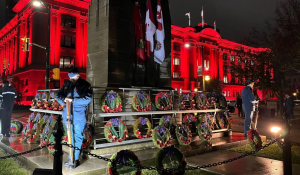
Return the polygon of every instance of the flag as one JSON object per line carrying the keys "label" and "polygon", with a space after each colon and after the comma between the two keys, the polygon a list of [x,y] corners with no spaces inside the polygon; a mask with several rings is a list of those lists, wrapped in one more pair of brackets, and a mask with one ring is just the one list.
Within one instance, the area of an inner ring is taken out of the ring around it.
{"label": "flag", "polygon": [[145,23],[146,33],[146,47],[145,47],[147,55],[146,55],[148,59],[150,58],[152,51],[153,53],[154,46],[153,35],[155,34],[156,28],[155,24],[154,23],[153,11],[152,10],[151,1],[149,0],[147,0],[147,4],[146,19]]}
{"label": "flag", "polygon": [[142,26],[142,22],[140,12],[140,8],[138,4],[139,3],[135,3],[134,11],[133,16],[133,21],[135,25],[135,29],[136,43],[136,47],[137,63],[140,64],[140,63],[145,62],[144,43],[144,39]]}
{"label": "flag", "polygon": [[190,17],[190,12],[189,12],[184,15]]}
{"label": "flag", "polygon": [[204,18],[203,6],[202,5],[201,17]]}
{"label": "flag", "polygon": [[154,53],[154,61],[160,64],[164,61],[165,56],[164,43],[165,35],[164,31],[163,16],[161,5],[161,0],[158,0],[157,11],[157,21],[156,38],[156,45]]}

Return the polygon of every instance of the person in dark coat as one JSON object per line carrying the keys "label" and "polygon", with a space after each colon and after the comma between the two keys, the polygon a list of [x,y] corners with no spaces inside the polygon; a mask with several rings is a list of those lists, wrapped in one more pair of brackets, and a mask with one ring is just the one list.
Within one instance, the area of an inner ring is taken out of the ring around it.
{"label": "person in dark coat", "polygon": [[244,136],[246,137],[249,130],[251,126],[252,116],[253,118],[253,112],[255,109],[255,108],[254,104],[258,102],[255,101],[254,95],[252,91],[252,89],[254,85],[254,81],[250,80],[247,80],[247,86],[243,89],[241,93],[242,97],[242,104],[245,115],[244,130]]}
{"label": "person in dark coat", "polygon": [[287,119],[294,119],[294,108],[295,104],[292,98],[287,94],[285,94],[286,101],[285,104],[286,108],[285,115]]}
{"label": "person in dark coat", "polygon": [[[62,113],[63,121],[67,126],[67,111],[65,103],[67,100],[71,102],[70,114],[71,124],[71,136],[73,141],[72,144],[77,147],[81,148],[83,140],[83,135],[82,135],[86,121],[86,116],[85,114],[87,110],[88,105],[91,101],[92,97],[92,93],[91,84],[81,78],[79,72],[77,68],[74,68],[69,71],[68,75],[70,80],[65,82],[61,89],[58,92],[56,96],[57,100],[60,104],[65,105]],[[80,151],[73,149],[74,157],[75,162],[71,163],[71,157],[69,156],[70,160],[64,163],[65,166],[69,166],[70,169],[73,169],[79,166],[79,157]]]}
{"label": "person in dark coat", "polygon": [[14,88],[10,86],[8,81],[3,81],[3,85],[4,85],[0,90],[0,112],[1,130],[1,134],[6,137],[10,137],[10,131],[11,121],[12,111],[14,106],[14,102],[17,96],[16,97],[16,92]]}
{"label": "person in dark coat", "polygon": [[240,118],[244,118],[242,106],[242,99],[240,95],[238,93],[236,100],[236,102],[238,110],[238,115]]}

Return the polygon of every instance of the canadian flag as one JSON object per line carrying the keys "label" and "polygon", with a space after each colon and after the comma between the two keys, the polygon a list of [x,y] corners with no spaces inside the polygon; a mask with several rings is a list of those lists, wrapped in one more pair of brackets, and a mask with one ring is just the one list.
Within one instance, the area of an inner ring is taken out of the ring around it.
{"label": "canadian flag", "polygon": [[154,53],[154,61],[160,64],[164,61],[165,56],[164,43],[165,35],[164,31],[163,16],[161,5],[161,0],[158,0],[157,11],[157,21],[156,38],[156,45]]}
{"label": "canadian flag", "polygon": [[145,46],[146,51],[146,57],[149,59],[154,48],[153,34],[154,36],[156,29],[156,27],[154,23],[154,19],[152,10],[151,1],[149,0],[147,0],[147,5],[146,18],[145,22],[146,34],[146,38],[145,36],[146,42],[145,41],[146,47]]}

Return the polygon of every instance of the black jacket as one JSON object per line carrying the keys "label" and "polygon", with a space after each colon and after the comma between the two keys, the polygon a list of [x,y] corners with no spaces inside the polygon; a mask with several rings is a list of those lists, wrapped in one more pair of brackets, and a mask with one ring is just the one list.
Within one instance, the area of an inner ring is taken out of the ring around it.
{"label": "black jacket", "polygon": [[15,100],[17,96],[16,97],[16,92],[14,88],[10,86],[6,86],[0,89],[0,102],[1,100],[0,104],[2,101],[2,105],[0,107],[4,108],[5,109],[12,110],[14,106],[14,100]]}
{"label": "black jacket", "polygon": [[285,103],[286,109],[286,113],[293,114],[294,107],[295,105],[291,97],[290,97],[286,99],[286,105]]}

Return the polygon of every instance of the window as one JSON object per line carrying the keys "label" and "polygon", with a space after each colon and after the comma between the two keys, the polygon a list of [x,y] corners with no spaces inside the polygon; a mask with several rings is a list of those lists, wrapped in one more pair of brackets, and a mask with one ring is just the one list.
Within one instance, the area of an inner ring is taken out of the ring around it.
{"label": "window", "polygon": [[235,59],[235,58],[232,54],[230,57],[230,61],[233,61],[234,63]]}
{"label": "window", "polygon": [[227,65],[223,65],[223,71],[226,72],[227,72]]}
{"label": "window", "polygon": [[235,90],[233,90],[233,94],[232,92],[233,97],[235,97]]}
{"label": "window", "polygon": [[180,78],[180,73],[178,72],[173,72],[173,78]]}
{"label": "window", "polygon": [[204,60],[204,67],[207,71],[209,69],[210,65],[209,64],[209,60]]}
{"label": "window", "polygon": [[227,76],[224,76],[223,78],[223,82],[226,83],[228,83],[228,79]]}
{"label": "window", "polygon": [[242,57],[238,56],[238,63],[241,63],[241,58]]}
{"label": "window", "polygon": [[176,51],[181,51],[181,48],[179,47],[181,47],[179,43],[174,43],[173,46],[173,50]]}
{"label": "window", "polygon": [[25,79],[25,86],[28,86],[28,79]]}
{"label": "window", "polygon": [[173,65],[180,65],[180,58],[176,57],[173,59]]}
{"label": "window", "polygon": [[246,63],[249,61],[246,59],[243,61]]}
{"label": "window", "polygon": [[223,55],[223,60],[226,61],[227,61],[227,54],[225,52]]}
{"label": "window", "polygon": [[65,35],[62,35],[61,38],[61,47],[74,48],[75,48],[76,38],[74,37],[69,36]]}
{"label": "window", "polygon": [[251,61],[251,65],[254,65],[254,61],[252,59]]}
{"label": "window", "polygon": [[61,17],[61,26],[72,28],[76,28],[76,18],[72,16],[62,14]]}
{"label": "window", "polygon": [[71,63],[72,62],[74,58],[72,57],[61,57],[60,60],[60,66],[58,67],[63,68],[69,68]]}
{"label": "window", "polygon": [[230,91],[228,89],[228,97],[230,97]]}

